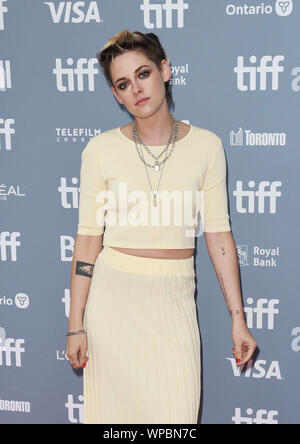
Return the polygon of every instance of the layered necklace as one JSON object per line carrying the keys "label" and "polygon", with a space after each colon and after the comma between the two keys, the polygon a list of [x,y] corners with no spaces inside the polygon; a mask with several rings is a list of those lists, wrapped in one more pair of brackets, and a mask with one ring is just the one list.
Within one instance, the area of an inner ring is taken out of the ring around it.
{"label": "layered necklace", "polygon": [[[133,122],[132,131],[133,138],[135,142],[137,152],[142,162],[144,163],[148,180],[152,193],[153,200],[153,204],[156,208],[157,205],[158,191],[161,179],[165,164],[174,150],[175,145],[178,135],[178,122],[172,114],[172,128],[168,142],[166,146],[161,153],[157,155],[152,152],[144,143],[139,135],[137,131],[136,125],[136,121]],[[148,172],[147,167],[153,168],[157,172],[161,171],[158,186],[156,192],[153,189],[149,176]],[[138,146],[141,145],[149,154],[154,160],[154,164],[150,164],[145,161],[143,150]],[[172,139],[174,139],[172,146],[169,153],[168,152]],[[164,157],[161,161],[159,160],[163,155],[165,153]]]}

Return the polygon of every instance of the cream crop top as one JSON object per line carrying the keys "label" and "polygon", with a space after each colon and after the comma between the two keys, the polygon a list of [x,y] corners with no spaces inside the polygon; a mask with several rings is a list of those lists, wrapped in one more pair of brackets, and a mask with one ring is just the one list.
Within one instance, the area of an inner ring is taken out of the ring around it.
{"label": "cream crop top", "polygon": [[[231,231],[228,212],[226,181],[226,160],[221,138],[209,130],[190,125],[190,131],[175,144],[174,150],[164,165],[158,192],[158,206],[153,206],[153,197],[147,175],[146,168],[139,156],[134,142],[122,133],[120,127],[113,128],[91,138],[82,152],[80,175],[80,191],[77,235],[103,235],[103,245],[127,248],[156,249],[172,249],[195,248],[195,237],[201,236],[205,232],[218,232]],[[156,171],[152,168],[146,167],[154,193],[157,189],[161,171]],[[143,148],[144,158],[147,163],[154,165],[154,158]],[[148,146],[155,155],[159,155],[165,147],[165,146]],[[165,152],[159,160],[164,159]]]}

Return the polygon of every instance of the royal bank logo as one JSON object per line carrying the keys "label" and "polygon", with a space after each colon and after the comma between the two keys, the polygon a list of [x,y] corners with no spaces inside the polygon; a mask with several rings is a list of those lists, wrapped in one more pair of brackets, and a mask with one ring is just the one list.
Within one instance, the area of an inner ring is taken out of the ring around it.
{"label": "royal bank logo", "polygon": [[248,258],[248,246],[246,245],[236,245],[238,260],[240,266],[247,266],[249,265]]}
{"label": "royal bank logo", "polygon": [[263,147],[282,146],[286,146],[287,140],[286,133],[282,132],[283,133],[274,133],[264,132],[262,133],[258,132],[254,132],[250,130],[245,130],[240,127],[238,131],[230,130],[230,146],[247,146]]}
{"label": "royal bank logo", "polygon": [[5,14],[8,10],[7,6],[3,5],[8,1],[6,0],[0,0],[0,31],[3,30],[4,30],[4,12]]}
{"label": "royal bank logo", "polygon": [[184,26],[184,11],[189,9],[189,4],[183,0],[165,0],[163,3],[153,2],[150,0],[144,0],[140,7],[143,12],[144,16],[144,26],[149,29],[166,27],[167,28],[174,28],[172,27],[183,28]]}
{"label": "royal bank logo", "polygon": [[293,11],[293,0],[276,0],[275,7],[269,4],[263,3],[258,4],[260,5],[248,5],[250,4],[236,5],[231,3],[226,6],[226,14],[230,16],[241,16],[245,15],[249,16],[266,15],[270,15],[275,12],[278,16],[285,17],[291,15]]}
{"label": "royal bank logo", "polygon": [[100,18],[100,13],[97,1],[76,1],[74,2],[69,1],[65,2],[44,2],[44,4],[48,6],[51,14],[52,19],[54,24],[61,23],[71,23],[73,24],[94,22],[99,23],[104,21]]}
{"label": "royal bank logo", "polygon": [[186,86],[187,84],[187,77],[189,74],[189,66],[187,62],[185,65],[181,65],[173,66],[170,67],[171,69],[172,76],[170,80],[170,84],[173,86]]}

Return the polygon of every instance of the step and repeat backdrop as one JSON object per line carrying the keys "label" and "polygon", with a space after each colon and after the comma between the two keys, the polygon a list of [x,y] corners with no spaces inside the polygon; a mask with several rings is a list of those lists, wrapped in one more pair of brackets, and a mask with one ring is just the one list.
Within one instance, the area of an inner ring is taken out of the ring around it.
{"label": "step and repeat backdrop", "polygon": [[129,123],[131,117],[115,100],[97,64],[96,53],[111,36],[123,29],[157,33],[169,56],[172,70],[172,88],[176,118],[213,131],[222,138],[228,165],[228,191],[230,218],[238,256],[245,314],[249,328],[258,343],[257,354],[243,369],[237,367],[232,354],[231,321],[203,236],[197,237],[195,257],[197,284],[197,310],[202,341],[202,400],[198,418],[200,424],[288,424],[300,422],[299,394],[300,308],[298,277],[299,267],[296,244],[299,237],[300,64],[299,47],[300,1],[252,0],[124,0],[72,1],[0,0],[0,224],[0,373],[0,423],[83,424],[83,370],[73,371],[65,353],[67,324],[70,302],[70,279],[72,256],[78,220],[80,154],[90,138],[106,130]]}

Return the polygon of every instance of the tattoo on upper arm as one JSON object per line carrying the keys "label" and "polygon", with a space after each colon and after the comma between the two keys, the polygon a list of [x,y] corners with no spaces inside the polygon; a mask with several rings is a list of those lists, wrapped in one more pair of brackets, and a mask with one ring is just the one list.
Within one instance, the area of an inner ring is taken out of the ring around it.
{"label": "tattoo on upper arm", "polygon": [[224,247],[220,247],[222,248],[222,254],[225,255],[225,252]]}
{"label": "tattoo on upper arm", "polygon": [[93,274],[94,264],[90,264],[85,262],[77,261],[76,264],[76,269],[75,274],[80,275],[86,276],[88,277],[92,277]]}

